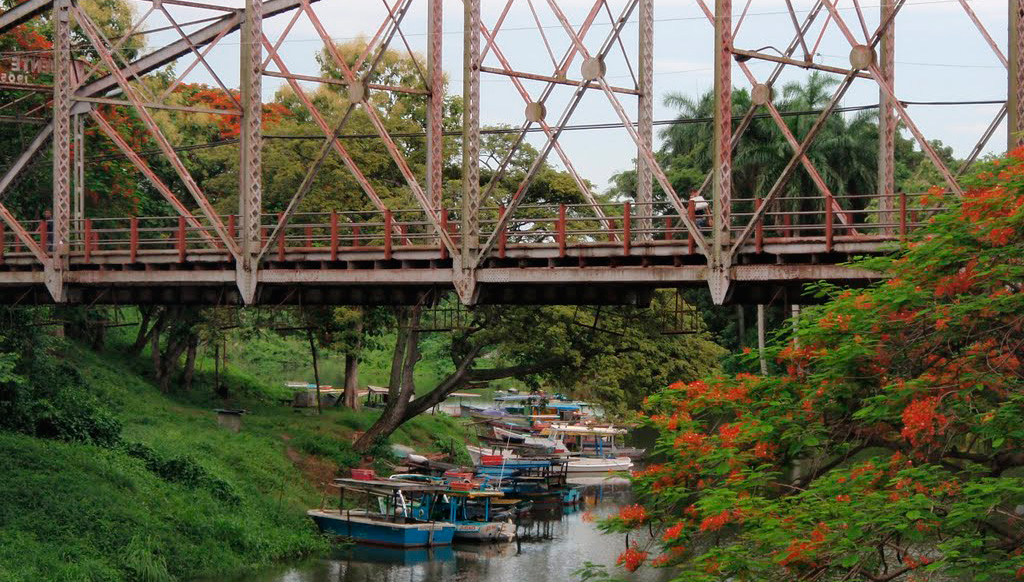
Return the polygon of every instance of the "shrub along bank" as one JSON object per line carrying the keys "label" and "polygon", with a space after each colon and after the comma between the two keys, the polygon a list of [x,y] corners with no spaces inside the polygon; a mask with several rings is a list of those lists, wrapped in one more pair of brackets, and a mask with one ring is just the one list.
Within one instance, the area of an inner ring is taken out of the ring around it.
{"label": "shrub along bank", "polygon": [[[19,327],[21,331],[0,330],[0,582],[57,580],[64,581],[168,581],[231,573],[328,549],[303,511],[320,503],[323,483],[343,468],[361,462],[348,443],[352,432],[371,426],[375,413],[328,409],[322,417],[251,398],[237,403],[249,411],[238,434],[218,427],[209,403],[193,404],[165,395],[132,369],[138,366],[111,352],[100,354]],[[394,435],[393,441],[430,449],[461,439],[462,428],[449,418],[424,416]],[[376,454],[377,462],[386,462],[387,454]]]}

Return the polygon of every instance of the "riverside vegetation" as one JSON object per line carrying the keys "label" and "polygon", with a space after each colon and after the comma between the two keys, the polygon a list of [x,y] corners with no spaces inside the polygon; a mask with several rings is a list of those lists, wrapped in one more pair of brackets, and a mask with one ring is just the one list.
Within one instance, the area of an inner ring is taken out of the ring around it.
{"label": "riverside vegetation", "polygon": [[[258,363],[239,359],[239,367],[229,367],[225,379],[235,396],[230,404],[249,410],[240,434],[217,427],[212,409],[224,404],[209,391],[170,395],[161,392],[144,374],[146,360],[126,358],[118,337],[111,337],[107,351],[97,352],[75,342],[54,337],[49,329],[31,323],[48,315],[42,310],[5,311],[0,326],[0,572],[0,582],[53,580],[99,582],[184,580],[254,568],[275,561],[325,551],[327,546],[303,512],[321,501],[321,484],[340,469],[362,461],[350,446],[351,433],[371,426],[376,413],[327,408],[321,417],[274,404],[274,387],[261,383],[241,370],[260,368]],[[462,439],[462,428],[446,417],[423,416],[405,424],[391,439],[426,451]],[[387,448],[373,451],[379,463],[387,461]],[[286,355],[292,349],[282,341],[275,348]]]}

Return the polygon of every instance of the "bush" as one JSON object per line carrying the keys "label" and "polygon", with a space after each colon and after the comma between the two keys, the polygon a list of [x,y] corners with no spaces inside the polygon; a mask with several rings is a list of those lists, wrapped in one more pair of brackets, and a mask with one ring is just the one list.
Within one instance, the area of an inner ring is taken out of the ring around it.
{"label": "bush", "polygon": [[192,457],[185,455],[170,457],[164,457],[146,445],[139,443],[127,443],[123,448],[124,452],[133,457],[143,461],[147,469],[166,481],[180,484],[193,489],[203,488],[209,491],[217,498],[230,503],[238,503],[240,499],[230,484],[223,480],[211,474]]}

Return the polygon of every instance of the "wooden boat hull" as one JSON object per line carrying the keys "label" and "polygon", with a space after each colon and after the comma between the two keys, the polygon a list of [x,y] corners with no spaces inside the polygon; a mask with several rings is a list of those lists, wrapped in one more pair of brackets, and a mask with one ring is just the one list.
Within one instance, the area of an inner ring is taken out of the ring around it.
{"label": "wooden boat hull", "polygon": [[374,519],[362,512],[329,510],[311,510],[306,513],[312,518],[322,532],[338,536],[350,537],[359,543],[401,548],[434,546],[452,544],[456,527],[452,523],[434,522],[393,523]]}

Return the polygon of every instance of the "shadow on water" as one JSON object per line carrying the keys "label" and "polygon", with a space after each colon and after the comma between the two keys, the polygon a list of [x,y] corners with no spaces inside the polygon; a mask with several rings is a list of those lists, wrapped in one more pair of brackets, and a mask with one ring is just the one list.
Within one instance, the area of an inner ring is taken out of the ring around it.
{"label": "shadow on water", "polygon": [[570,479],[585,486],[582,509],[556,508],[552,511],[535,511],[520,523],[521,543],[467,545],[405,550],[360,545],[336,550],[329,556],[284,567],[279,567],[237,578],[231,582],[424,582],[445,581],[474,582],[570,582],[577,579],[573,573],[587,561],[610,566],[610,571],[635,582],[662,582],[671,578],[669,572],[647,568],[631,575],[613,567],[616,558],[624,549],[624,536],[602,535],[593,521],[617,512],[620,506],[631,502],[629,483],[624,479],[601,477]]}

